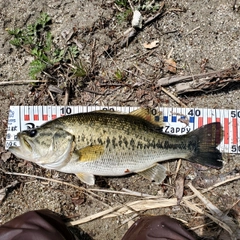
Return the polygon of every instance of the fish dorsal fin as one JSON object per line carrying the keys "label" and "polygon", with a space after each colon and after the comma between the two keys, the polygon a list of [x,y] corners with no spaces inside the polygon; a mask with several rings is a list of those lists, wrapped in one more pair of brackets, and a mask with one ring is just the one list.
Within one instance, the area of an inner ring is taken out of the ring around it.
{"label": "fish dorsal fin", "polygon": [[138,109],[133,111],[128,114],[135,116],[136,116],[145,120],[158,127],[164,127],[163,120],[162,112],[158,111],[153,111],[149,108],[140,108]]}
{"label": "fish dorsal fin", "polygon": [[166,168],[162,165],[157,163],[153,166],[143,171],[139,172],[137,172],[138,174],[151,181],[153,181],[158,184],[161,183],[165,179],[166,175]]}
{"label": "fish dorsal fin", "polygon": [[89,185],[94,185],[95,183],[95,178],[93,174],[87,173],[76,173],[76,176],[83,182]]}
{"label": "fish dorsal fin", "polygon": [[79,161],[83,162],[94,161],[100,158],[101,156],[104,152],[104,146],[102,145],[91,145],[93,146],[88,146],[75,151],[75,155],[76,153],[79,157]]}

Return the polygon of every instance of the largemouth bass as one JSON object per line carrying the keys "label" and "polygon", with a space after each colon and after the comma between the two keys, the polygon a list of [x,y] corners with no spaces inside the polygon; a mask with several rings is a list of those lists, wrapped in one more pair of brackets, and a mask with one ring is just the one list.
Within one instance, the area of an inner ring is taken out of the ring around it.
{"label": "largemouth bass", "polygon": [[153,117],[147,109],[139,109],[128,114],[123,114],[115,112],[100,111],[64,116],[48,122],[37,128],[24,131],[18,133],[18,138],[20,142],[20,147],[10,147],[9,150],[18,157],[35,163],[43,167],[56,170],[67,173],[74,173],[82,182],[92,185],[96,182],[94,175],[109,176],[120,176],[132,173],[137,173],[148,179],[157,183],[161,183],[164,179],[166,175],[166,168],[157,162],[180,158],[204,165],[216,168],[222,168],[222,155],[216,147],[219,145],[222,139],[223,131],[220,122],[208,124],[185,135],[179,136],[165,134],[162,130],[162,123],[155,122]]}

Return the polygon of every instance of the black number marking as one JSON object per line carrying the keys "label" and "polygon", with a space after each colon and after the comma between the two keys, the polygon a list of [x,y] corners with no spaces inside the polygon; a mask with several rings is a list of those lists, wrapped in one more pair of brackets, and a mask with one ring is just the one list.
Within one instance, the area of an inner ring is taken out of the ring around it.
{"label": "black number marking", "polygon": [[104,107],[102,110],[106,111],[110,111],[114,112],[116,110],[114,108],[110,108]]}
{"label": "black number marking", "polygon": [[232,145],[231,148],[231,152],[235,153],[240,152],[240,145]]}
{"label": "black number marking", "polygon": [[191,109],[188,113],[188,115],[193,116],[200,116],[201,115],[201,111],[199,109],[193,110],[195,109]]}
{"label": "black number marking", "polygon": [[146,108],[148,109],[148,113],[154,115],[154,116],[157,115],[157,110],[156,109]]}
{"label": "black number marking", "polygon": [[231,111],[231,117],[233,118],[237,118],[235,117],[240,118],[240,111]]}
{"label": "black number marking", "polygon": [[64,107],[60,109],[61,111],[62,116],[63,115],[68,114],[68,115],[72,113],[72,109],[69,107],[64,108],[66,107]]}

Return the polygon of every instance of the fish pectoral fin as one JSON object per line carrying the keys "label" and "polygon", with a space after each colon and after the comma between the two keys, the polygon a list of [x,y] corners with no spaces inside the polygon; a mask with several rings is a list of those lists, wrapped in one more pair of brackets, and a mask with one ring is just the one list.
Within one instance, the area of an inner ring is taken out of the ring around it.
{"label": "fish pectoral fin", "polygon": [[149,122],[155,126],[160,128],[164,127],[163,118],[162,112],[158,111],[154,112],[154,114],[153,114],[151,109],[145,108],[140,108],[138,109],[133,111],[128,114],[135,116],[136,116],[145,120]]}
{"label": "fish pectoral fin", "polygon": [[79,157],[79,161],[83,162],[87,162],[92,161],[99,159],[99,158],[104,152],[104,145],[91,145],[93,146],[88,146],[83,148],[76,151],[75,152]]}
{"label": "fish pectoral fin", "polygon": [[159,164],[157,164],[143,171],[139,172],[137,172],[138,174],[151,181],[153,181],[158,184],[161,183],[162,183],[166,176],[166,169],[163,165]]}
{"label": "fish pectoral fin", "polygon": [[94,185],[95,183],[95,178],[93,174],[87,173],[76,173],[76,176],[83,182],[89,185]]}

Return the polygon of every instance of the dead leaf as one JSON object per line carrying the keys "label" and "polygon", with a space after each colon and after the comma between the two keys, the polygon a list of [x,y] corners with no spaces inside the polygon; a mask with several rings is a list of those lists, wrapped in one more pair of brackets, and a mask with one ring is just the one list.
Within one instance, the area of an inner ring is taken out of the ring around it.
{"label": "dead leaf", "polygon": [[168,72],[173,73],[175,74],[177,70],[176,66],[176,62],[171,58],[170,58],[166,60],[165,61],[166,67]]}
{"label": "dead leaf", "polygon": [[1,155],[1,161],[2,159],[5,163],[11,156],[11,152],[3,152]]}
{"label": "dead leaf", "polygon": [[160,41],[156,40],[150,43],[145,43],[143,44],[144,48],[148,49],[152,49],[157,47],[159,44],[159,42]]}

